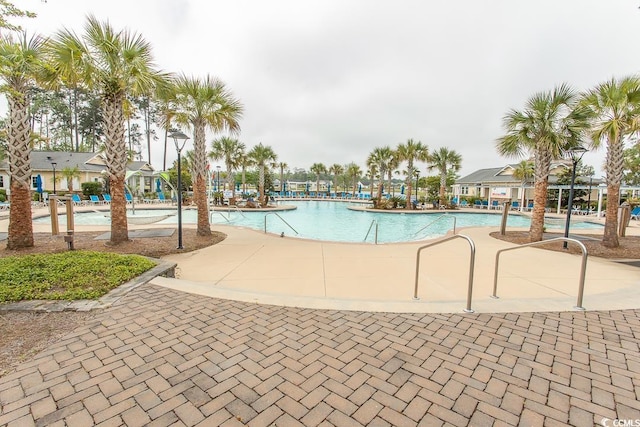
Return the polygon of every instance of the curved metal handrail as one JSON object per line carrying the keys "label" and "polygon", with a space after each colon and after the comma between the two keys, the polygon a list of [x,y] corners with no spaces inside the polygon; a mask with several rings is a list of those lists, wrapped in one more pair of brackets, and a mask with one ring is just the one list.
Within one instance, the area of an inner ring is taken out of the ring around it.
{"label": "curved metal handrail", "polygon": [[414,236],[413,237],[417,236],[420,233],[429,227],[442,219],[443,217],[450,216],[453,218],[453,233],[455,236],[456,232],[456,224],[457,220],[456,216],[452,215],[449,213],[444,213],[436,218],[436,219],[429,223],[425,226],[412,235]]}
{"label": "curved metal handrail", "polygon": [[377,244],[378,240],[378,224],[377,220],[373,219],[371,223],[364,239],[363,238],[363,242],[366,242],[372,228],[375,222],[375,234],[374,243]]}
{"label": "curved metal handrail", "polygon": [[471,252],[470,257],[468,288],[466,308],[465,307],[464,312],[471,313],[475,312],[471,308],[474,272],[475,256],[475,245],[472,239],[465,235],[457,235],[453,235],[445,238],[425,245],[418,248],[416,262],[415,286],[414,293],[414,299],[418,300],[418,284],[420,260],[420,254],[422,250],[432,246],[438,245],[457,238],[463,238],[469,243]]}
{"label": "curved metal handrail", "polygon": [[235,211],[239,213],[240,213],[243,218],[246,218],[246,214],[245,216],[243,212],[237,205],[228,205],[227,207],[227,211],[230,218],[230,213],[233,207],[234,209],[235,207]]}
{"label": "curved metal handrail", "polygon": [[502,249],[497,251],[494,272],[494,282],[492,298],[499,298],[497,295],[497,286],[499,262],[500,255],[504,252],[532,246],[536,246],[549,243],[555,241],[561,241],[575,243],[582,249],[582,258],[579,282],[579,287],[577,300],[577,304],[574,308],[578,310],[586,310],[582,305],[583,299],[586,268],[588,253],[586,248],[583,243],[575,239],[562,237],[556,238],[524,244],[514,247]]}
{"label": "curved metal handrail", "polygon": [[214,214],[218,214],[224,219],[228,222],[231,222],[230,218],[225,217],[223,213],[218,211],[211,211],[210,214],[210,223],[213,219]]}
{"label": "curved metal handrail", "polygon": [[264,232],[267,233],[267,217],[270,215],[275,215],[292,230],[294,231],[296,235],[300,234],[285,220],[278,213],[274,212],[270,212],[265,215],[264,220]]}

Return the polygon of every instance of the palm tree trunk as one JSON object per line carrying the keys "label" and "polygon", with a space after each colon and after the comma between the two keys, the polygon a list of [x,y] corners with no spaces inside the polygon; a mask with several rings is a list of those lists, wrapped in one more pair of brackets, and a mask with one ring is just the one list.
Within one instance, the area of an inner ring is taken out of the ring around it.
{"label": "palm tree trunk", "polygon": [[439,202],[440,206],[444,206],[446,203],[446,182],[447,172],[448,171],[445,170],[441,171],[440,181],[439,198]]}
{"label": "palm tree trunk", "polygon": [[265,186],[265,167],[264,165],[260,165],[259,170],[259,187],[260,199],[259,197],[261,207],[266,207]]}
{"label": "palm tree trunk", "polygon": [[28,109],[29,103],[26,95],[19,93],[13,94],[9,93],[8,97],[9,109],[9,122],[7,127],[8,137],[9,165],[11,177],[10,182],[11,193],[7,248],[11,250],[34,246],[31,207],[31,166],[30,159],[31,149],[29,143],[30,130]]}
{"label": "palm tree trunk", "polygon": [[620,194],[620,188],[623,172],[624,157],[623,154],[623,145],[620,140],[620,138],[616,136],[613,141],[609,141],[606,158],[607,190],[607,202],[604,233],[602,242],[605,247],[614,248],[619,247],[618,228],[618,209]]}
{"label": "palm tree trunk", "polygon": [[109,179],[109,186],[111,198],[111,229],[110,244],[117,244],[128,241],[128,227],[126,213],[125,184],[127,157],[126,144],[124,138],[123,94],[117,94],[104,99],[104,117],[106,142],[105,146],[106,162]]}
{"label": "palm tree trunk", "polygon": [[620,185],[613,185],[609,184],[607,187],[607,205],[606,210],[605,225],[602,243],[605,247],[612,248],[619,247],[618,228],[618,202],[620,195]]}
{"label": "palm tree trunk", "polygon": [[200,236],[211,236],[211,229],[209,221],[208,203],[207,203],[205,179],[206,173],[206,154],[205,131],[204,123],[194,123],[194,164],[192,165],[194,174],[193,180],[194,182],[194,196],[197,208],[197,234]]}
{"label": "palm tree trunk", "polygon": [[547,198],[547,192],[548,180],[545,179],[540,181],[536,181],[534,189],[534,206],[532,214],[529,236],[530,242],[535,242],[543,240],[545,207]]}

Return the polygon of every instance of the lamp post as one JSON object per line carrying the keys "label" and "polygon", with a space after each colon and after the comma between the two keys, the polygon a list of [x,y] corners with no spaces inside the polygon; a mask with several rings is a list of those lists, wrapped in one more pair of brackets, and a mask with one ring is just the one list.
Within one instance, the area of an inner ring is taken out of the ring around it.
{"label": "lamp post", "polygon": [[177,172],[178,175],[177,179],[178,195],[177,193],[178,225],[178,244],[177,249],[183,249],[182,234],[182,196],[181,192],[182,188],[181,175],[181,152],[185,145],[189,137],[183,133],[179,131],[175,131],[167,136],[173,138],[175,145],[177,153],[177,163],[178,161]]}
{"label": "lamp post", "polygon": [[591,176],[590,175],[589,182],[589,186],[588,199],[587,210],[587,214],[591,213],[590,212],[590,208],[591,194],[593,177]]}
{"label": "lamp post", "polygon": [[[574,189],[576,172],[576,168],[578,163],[582,157],[588,150],[581,146],[577,146],[567,150],[571,158],[572,162],[572,172],[568,202],[567,209],[567,214],[565,226],[564,237],[567,238],[569,237],[569,232],[573,199],[574,195]],[[565,241],[562,248],[567,249],[569,243]]]}
{"label": "lamp post", "polygon": [[418,202],[418,190],[419,174],[420,176],[419,170],[416,169],[415,171],[416,179],[416,192],[415,194],[416,202],[414,206],[417,206]]}
{"label": "lamp post", "polygon": [[51,156],[47,156],[47,159],[51,164],[53,171],[53,194],[56,195],[56,169],[57,163],[54,161],[53,160]]}

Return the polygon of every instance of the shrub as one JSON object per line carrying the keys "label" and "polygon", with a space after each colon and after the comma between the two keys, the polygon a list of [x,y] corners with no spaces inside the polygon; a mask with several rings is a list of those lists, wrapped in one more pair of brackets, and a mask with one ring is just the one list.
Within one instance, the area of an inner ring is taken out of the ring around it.
{"label": "shrub", "polygon": [[61,253],[14,256],[0,259],[0,302],[38,299],[59,300],[88,299],[97,299],[111,290],[155,266],[153,261],[138,255],[126,255],[89,251],[70,251]]}
{"label": "shrub", "polygon": [[91,195],[98,195],[102,193],[103,192],[103,188],[102,183],[98,182],[83,182],[85,183],[81,183],[82,191],[83,195],[87,198]]}
{"label": "shrub", "polygon": [[7,198],[6,190],[4,189],[0,189],[0,202],[6,202]]}

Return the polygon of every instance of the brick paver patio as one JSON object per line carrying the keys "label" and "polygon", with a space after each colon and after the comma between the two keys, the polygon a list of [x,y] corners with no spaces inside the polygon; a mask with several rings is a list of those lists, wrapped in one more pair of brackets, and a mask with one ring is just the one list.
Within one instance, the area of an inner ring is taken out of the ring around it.
{"label": "brick paver patio", "polygon": [[529,426],[600,425],[602,418],[640,420],[640,311],[497,314],[391,314],[287,308],[213,299],[144,284],[90,322],[0,380],[0,425],[77,426],[112,425],[305,426],[440,426],[489,426],[516,425]]}

